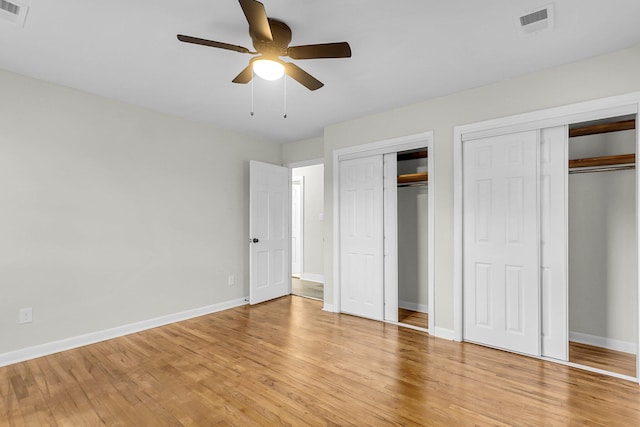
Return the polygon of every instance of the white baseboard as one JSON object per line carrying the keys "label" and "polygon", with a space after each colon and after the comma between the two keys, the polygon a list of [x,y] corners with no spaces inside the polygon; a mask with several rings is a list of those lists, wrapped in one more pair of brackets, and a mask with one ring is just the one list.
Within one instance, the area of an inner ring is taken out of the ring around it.
{"label": "white baseboard", "polygon": [[428,305],[404,301],[399,301],[398,303],[398,307],[401,308],[408,310],[425,313],[428,313]]}
{"label": "white baseboard", "polygon": [[142,331],[153,328],[232,308],[247,304],[248,297],[238,299],[229,301],[198,308],[142,321],[104,330],[51,342],[1,354],[0,355],[0,367],[64,351]]}
{"label": "white baseboard", "polygon": [[312,273],[302,273],[300,277],[301,279],[302,280],[320,283],[324,283],[324,275],[320,274]]}
{"label": "white baseboard", "polygon": [[439,338],[441,338],[454,341],[455,337],[454,330],[447,329],[439,327],[435,327],[433,333],[433,335]]}
{"label": "white baseboard", "polygon": [[331,312],[334,313],[336,312],[335,307],[333,304],[329,304],[325,302],[323,307],[323,311]]}
{"label": "white baseboard", "polygon": [[618,351],[629,353],[636,354],[637,350],[637,346],[635,343],[622,341],[604,337],[597,336],[576,332],[569,331],[569,338],[570,341],[608,349]]}

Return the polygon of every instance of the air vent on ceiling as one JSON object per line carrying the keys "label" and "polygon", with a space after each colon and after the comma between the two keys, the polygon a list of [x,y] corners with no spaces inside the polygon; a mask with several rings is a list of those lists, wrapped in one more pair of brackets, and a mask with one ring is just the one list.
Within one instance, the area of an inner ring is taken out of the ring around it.
{"label": "air vent on ceiling", "polygon": [[13,23],[22,27],[24,24],[27,15],[28,7],[11,1],[4,0],[0,0],[0,19]]}
{"label": "air vent on ceiling", "polygon": [[544,31],[553,28],[553,20],[554,14],[553,3],[531,12],[524,14],[518,17],[518,28],[521,35],[525,35]]}

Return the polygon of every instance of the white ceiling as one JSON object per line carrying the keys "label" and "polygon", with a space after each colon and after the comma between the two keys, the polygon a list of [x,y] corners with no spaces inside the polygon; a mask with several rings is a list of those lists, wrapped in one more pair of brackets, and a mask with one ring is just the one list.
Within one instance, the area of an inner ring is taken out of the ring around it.
{"label": "white ceiling", "polygon": [[354,56],[348,59],[323,59],[294,61],[326,85],[313,93],[289,78],[286,83],[287,119],[283,118],[283,83],[254,80],[254,114],[251,118],[251,85],[237,85],[230,82],[247,64],[251,55],[179,42],[175,35],[180,33],[252,48],[247,23],[237,0],[121,0],[97,1],[75,0],[14,0],[30,7],[24,28],[0,19],[0,68],[171,114],[209,123],[218,127],[281,142],[295,141],[322,135],[324,126],[566,63],[628,47],[640,42],[640,0],[555,0],[555,30],[520,37],[516,23],[517,17],[549,4],[546,0],[366,0],[263,0],[268,16],[284,21],[293,31],[292,45],[349,41]]}

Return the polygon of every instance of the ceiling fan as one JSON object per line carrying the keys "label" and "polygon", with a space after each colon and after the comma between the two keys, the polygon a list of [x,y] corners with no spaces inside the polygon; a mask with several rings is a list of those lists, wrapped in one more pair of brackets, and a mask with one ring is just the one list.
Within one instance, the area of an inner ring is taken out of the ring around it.
{"label": "ceiling fan", "polygon": [[283,22],[267,17],[264,6],[261,2],[254,0],[238,0],[241,6],[249,25],[249,34],[252,40],[255,52],[241,46],[183,35],[177,35],[178,40],[185,42],[235,51],[259,56],[251,58],[248,66],[244,69],[233,79],[233,83],[241,83],[245,84],[251,81],[254,72],[261,77],[271,81],[281,77],[285,73],[292,78],[310,90],[317,90],[324,84],[293,63],[282,61],[279,57],[287,56],[293,59],[342,58],[351,57],[351,49],[347,42],[289,46],[292,38],[291,29]]}

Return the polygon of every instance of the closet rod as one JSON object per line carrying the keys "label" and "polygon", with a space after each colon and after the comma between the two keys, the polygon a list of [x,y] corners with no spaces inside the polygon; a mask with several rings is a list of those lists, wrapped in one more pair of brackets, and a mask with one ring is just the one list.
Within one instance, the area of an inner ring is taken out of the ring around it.
{"label": "closet rod", "polygon": [[398,184],[397,186],[398,188],[411,187],[421,187],[426,186],[429,184],[426,182],[417,182],[415,183]]}
{"label": "closet rod", "polygon": [[635,164],[628,164],[626,165],[612,166],[610,167],[606,166],[581,168],[569,170],[569,174],[577,174],[597,172],[604,172],[624,170],[635,169]]}
{"label": "closet rod", "polygon": [[424,172],[420,173],[415,173],[398,175],[397,182],[399,184],[410,184],[415,183],[424,182],[428,181],[428,172]]}
{"label": "closet rod", "polygon": [[573,128],[569,130],[569,137],[574,137],[606,133],[619,131],[630,130],[635,129],[635,118],[630,120],[620,121],[618,122],[584,126],[583,127]]}

